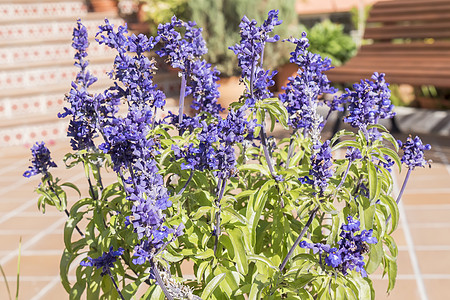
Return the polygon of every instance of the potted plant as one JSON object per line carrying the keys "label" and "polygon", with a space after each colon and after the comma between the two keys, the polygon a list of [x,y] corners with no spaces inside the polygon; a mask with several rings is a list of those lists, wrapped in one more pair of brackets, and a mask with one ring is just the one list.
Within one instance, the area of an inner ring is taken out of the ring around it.
{"label": "potted plant", "polygon": [[[369,275],[381,267],[388,277],[388,293],[395,286],[397,247],[391,235],[398,225],[398,206],[412,170],[428,165],[422,153],[431,147],[410,136],[404,143],[396,141],[378,120],[393,117],[390,93],[383,74],[377,73],[328,103],[330,112],[348,103],[349,113],[345,120],[355,131],[342,130],[327,141],[320,138],[325,119],[318,112],[319,96],[332,88],[323,73],[329,66],[329,61],[309,52],[306,35],[289,40],[293,44],[292,61],[302,70],[278,99],[267,88],[272,85],[270,73],[261,67],[265,45],[277,41],[272,30],[280,24],[277,10],[271,10],[262,25],[245,17],[240,21],[241,39],[230,47],[238,58],[244,90],[226,117],[220,116],[221,109],[217,102],[217,71],[203,59],[206,49],[199,27],[175,17],[158,28],[157,37],[128,36],[124,27],[112,28],[107,20],[100,27],[98,42],[118,52],[113,67],[111,87],[97,95],[86,92],[96,80],[88,70],[87,49],[89,43],[86,29],[79,20],[74,31],[73,44],[78,73],[66,98],[68,105],[59,116],[69,118],[68,134],[73,150],[63,159],[68,168],[79,167],[86,177],[86,189],[53,177],[51,170],[57,166],[44,143],[36,143],[32,149],[32,164],[23,176],[40,176],[38,207],[54,206],[69,217],[64,229],[64,250],[60,265],[61,282],[71,297],[130,299],[138,294],[145,299],[288,299],[340,299],[344,294],[347,299],[375,299]],[[157,46],[156,54],[179,71],[181,82],[178,112],[171,112],[163,119],[160,113],[165,104],[165,94],[152,82],[157,66],[144,54]],[[407,177],[398,195],[392,195],[394,166],[407,166]],[[284,128],[289,138],[270,139],[267,133],[276,126]],[[191,117],[184,114],[185,97],[192,97],[196,115]],[[70,208],[67,203],[66,189],[74,189],[80,196]],[[102,173],[112,171],[118,178],[108,185],[102,179]],[[185,262],[190,262],[195,279],[183,277]],[[345,150],[345,159],[334,155],[338,149]],[[74,267],[77,275],[75,281],[68,276]]]}

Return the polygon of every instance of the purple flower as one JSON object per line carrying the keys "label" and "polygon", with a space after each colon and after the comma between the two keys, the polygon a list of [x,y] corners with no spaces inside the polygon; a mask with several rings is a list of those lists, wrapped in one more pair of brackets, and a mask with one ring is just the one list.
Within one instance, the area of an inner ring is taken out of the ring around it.
{"label": "purple flower", "polygon": [[321,145],[315,145],[314,149],[318,151],[311,157],[311,167],[309,173],[311,176],[311,178],[307,176],[299,179],[303,183],[307,183],[312,185],[320,190],[320,194],[322,194],[328,186],[329,179],[334,173],[331,168],[333,164],[332,161],[332,156],[331,151],[330,142],[329,140]]}
{"label": "purple flower", "polygon": [[340,236],[341,238],[338,242],[339,247],[337,252],[341,258],[340,270],[344,275],[348,275],[348,270],[354,270],[361,273],[363,277],[368,276],[364,268],[364,258],[362,254],[366,253],[369,247],[365,244],[376,244],[378,240],[374,237],[372,237],[372,230],[362,230],[360,234],[355,235],[360,229],[360,224],[359,220],[355,219],[351,216],[347,216],[348,225],[342,224]]}
{"label": "purple flower", "polygon": [[354,84],[353,86],[354,92],[346,88],[346,93],[341,96],[344,99],[349,103],[349,115],[344,118],[344,121],[356,128],[364,128],[368,125],[377,124],[380,119],[392,118],[395,114],[392,110],[394,106],[390,103],[390,91],[384,77],[384,73],[379,74],[375,72],[372,76],[373,81],[367,80],[361,80],[360,84]]}
{"label": "purple flower", "polygon": [[90,257],[86,258],[89,260],[85,261],[81,261],[79,265],[86,267],[95,267],[98,269],[102,269],[101,275],[110,274],[110,269],[115,266],[114,265],[113,263],[117,261],[117,257],[121,256],[124,252],[123,248],[119,247],[117,251],[113,251],[113,247],[111,246],[108,252],[104,252],[102,256],[99,257],[94,259]]}
{"label": "purple flower", "polygon": [[345,157],[347,159],[351,162],[355,161],[355,160],[363,158],[362,157],[362,155],[359,149],[358,148],[350,147],[347,150]]}
{"label": "purple flower", "polygon": [[100,98],[89,94],[87,90],[98,79],[86,70],[89,62],[84,59],[88,56],[86,50],[89,45],[86,27],[78,19],[77,26],[73,31],[73,40],[72,47],[76,50],[75,59],[75,64],[80,70],[77,75],[75,80],[71,85],[72,88],[65,98],[70,105],[70,108],[65,107],[63,113],[59,113],[57,117],[63,118],[71,114],[72,118],[69,124],[68,135],[71,139],[71,143],[73,150],[79,150],[93,148],[94,144],[93,139],[95,138],[100,116],[99,115]]}
{"label": "purple flower", "polygon": [[407,165],[409,169],[413,169],[416,167],[424,167],[430,163],[425,160],[424,153],[425,150],[430,150],[431,146],[428,144],[423,144],[420,138],[416,136],[414,139],[411,136],[407,138],[406,143],[402,143],[399,139],[398,142],[400,147],[404,153],[401,159],[401,162]]}
{"label": "purple flower", "polygon": [[[273,77],[277,72],[275,71],[271,72],[265,70],[261,67],[263,59],[264,47],[266,42],[274,42],[279,40],[279,35],[269,37],[269,34],[273,31],[274,27],[282,23],[278,18],[278,10],[273,10],[268,13],[268,17],[259,28],[255,19],[250,21],[246,16],[243,17],[239,26],[241,38],[240,42],[232,47],[228,47],[238,56],[238,66],[242,69],[241,80],[248,80],[249,84],[246,91],[247,98],[246,103],[249,107],[254,107],[255,101],[271,97],[273,94],[267,89],[274,84]],[[260,66],[257,65],[259,60],[261,60]]]}
{"label": "purple flower", "polygon": [[372,230],[363,230],[360,234],[356,234],[360,229],[360,224],[359,220],[355,219],[351,216],[347,216],[347,224],[343,224],[341,227],[340,239],[338,242],[339,248],[332,248],[328,245],[320,243],[311,244],[305,241],[300,242],[300,247],[310,249],[312,250],[314,254],[319,253],[320,260],[323,253],[326,253],[325,262],[328,266],[339,269],[344,275],[348,275],[348,270],[354,270],[361,273],[363,277],[367,276],[364,266],[365,264],[363,254],[368,251],[368,247],[366,244],[377,244],[377,239],[372,236]]}
{"label": "purple flower", "polygon": [[[286,92],[279,94],[279,98],[284,104],[290,116],[289,120],[289,124],[296,129],[303,128],[308,130],[312,129],[314,122],[314,115],[319,104],[318,97],[324,93],[333,94],[337,90],[330,86],[330,82],[324,72],[331,69],[331,60],[327,59],[322,59],[320,55],[311,53],[307,50],[309,42],[304,31],[301,39],[292,38],[286,41],[296,44],[296,49],[291,54],[290,62],[297,64],[299,69],[295,78],[290,78],[286,87],[282,87]],[[335,102],[334,107],[340,103]]]}
{"label": "purple flower", "polygon": [[224,109],[222,107],[217,101],[220,95],[218,88],[219,84],[215,83],[219,80],[219,71],[215,68],[211,68],[211,65],[202,60],[202,61],[199,60],[192,63],[191,66],[190,81],[187,88],[187,94],[192,94],[193,100],[191,107],[196,110],[199,111],[207,112],[214,116],[218,116]]}
{"label": "purple flower", "polygon": [[28,170],[23,173],[23,176],[28,178],[35,175],[40,174],[46,175],[50,167],[57,167],[57,165],[53,162],[51,158],[49,149],[46,147],[44,142],[39,143],[37,141],[36,144],[32,146],[31,150],[32,154],[32,166],[29,166]]}
{"label": "purple flower", "polygon": [[[207,53],[206,42],[203,40],[201,28],[196,28],[196,22],[185,22],[180,20],[173,16],[170,23],[162,24],[158,25],[158,37],[163,45],[161,49],[155,52],[162,57],[166,57],[166,62],[170,64],[174,68],[178,68],[184,72],[189,72],[190,65],[204,54]],[[185,30],[184,38],[177,30],[181,28]]]}

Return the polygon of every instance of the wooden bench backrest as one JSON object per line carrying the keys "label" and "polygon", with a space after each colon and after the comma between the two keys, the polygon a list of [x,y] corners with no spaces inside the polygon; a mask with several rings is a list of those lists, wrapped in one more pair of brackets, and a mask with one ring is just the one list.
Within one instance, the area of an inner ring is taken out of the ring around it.
{"label": "wooden bench backrest", "polygon": [[391,83],[405,83],[417,86],[426,85],[433,85],[439,87],[450,88],[450,0],[392,0],[376,2],[371,9],[364,34],[364,39],[371,40],[360,48],[356,56],[340,67],[330,70],[327,74],[332,82],[350,83],[359,81],[360,79],[369,78],[374,71],[386,73],[386,80]]}
{"label": "wooden bench backrest", "polygon": [[371,39],[375,42],[380,41],[385,41],[397,39],[409,39],[413,40],[428,39],[440,40],[443,39],[450,39],[450,0],[395,0],[393,1],[381,1],[374,4],[370,12],[364,35],[364,39]]}

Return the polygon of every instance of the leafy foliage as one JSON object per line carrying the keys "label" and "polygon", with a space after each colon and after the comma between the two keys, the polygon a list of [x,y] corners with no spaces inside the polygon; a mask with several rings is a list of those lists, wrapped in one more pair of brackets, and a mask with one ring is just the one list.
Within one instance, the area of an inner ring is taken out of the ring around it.
{"label": "leafy foliage", "polygon": [[[54,179],[49,170],[50,153],[41,143],[33,155],[31,171],[42,176],[42,183],[38,188],[40,209],[50,204],[69,216],[64,229],[64,250],[60,265],[61,281],[71,299],[130,299],[137,296],[143,299],[335,299],[375,299],[370,274],[381,268],[389,280],[388,292],[395,286],[398,249],[391,235],[398,225],[399,213],[393,190],[392,165],[401,168],[398,143],[377,120],[393,116],[383,75],[374,74],[373,81],[367,80],[328,104],[331,111],[350,101],[350,123],[358,129],[353,132],[342,130],[328,141],[321,141],[320,134],[326,120],[316,112],[324,92],[334,92],[323,72],[328,69],[329,61],[309,52],[307,36],[290,40],[297,45],[291,60],[299,65],[298,75],[290,80],[285,96],[274,97],[268,89],[273,84],[270,73],[264,69],[263,59],[266,43],[276,43],[280,38],[271,32],[280,24],[277,11],[272,10],[262,25],[244,16],[241,23],[241,39],[232,49],[238,57],[245,91],[225,118],[220,116],[216,101],[216,72],[201,58],[205,51],[201,31],[192,23],[173,18],[170,23],[160,25],[157,37],[127,36],[125,26],[116,28],[106,20],[97,35],[98,42],[118,51],[111,77],[113,85],[101,94],[89,94],[87,89],[94,80],[88,71],[86,31],[80,21],[74,31],[75,58],[80,71],[67,99],[71,106],[64,115],[71,118],[72,129],[69,133],[75,151],[66,155],[65,163],[68,168],[81,167],[87,179],[89,195],[80,197],[69,209],[65,189],[79,190],[75,185]],[[155,66],[143,53],[159,44],[159,54],[180,71],[182,82],[179,114],[160,118],[166,96],[152,82]],[[183,97],[194,92],[201,111],[194,116],[183,115]],[[403,148],[410,162],[415,156],[423,163],[423,150],[429,150],[428,144],[415,149],[409,140]],[[276,125],[290,131],[290,138],[278,140],[267,136],[267,120],[272,131]],[[117,173],[117,180],[109,185],[103,183],[101,174],[108,171]],[[306,107],[310,121],[292,124],[290,120],[299,117]],[[194,277],[184,277],[182,270],[190,264]],[[70,282],[68,273],[76,268],[76,281]],[[45,153],[45,160],[36,159],[37,153]]]}

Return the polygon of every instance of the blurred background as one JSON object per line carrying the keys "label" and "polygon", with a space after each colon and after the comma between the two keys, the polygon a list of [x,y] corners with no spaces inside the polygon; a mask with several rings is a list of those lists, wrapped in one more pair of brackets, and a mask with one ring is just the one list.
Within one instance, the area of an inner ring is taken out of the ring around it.
{"label": "blurred background", "polygon": [[[158,23],[168,22],[174,14],[184,20],[194,20],[202,29],[209,51],[205,59],[221,70],[221,104],[226,107],[230,101],[235,101],[243,89],[238,83],[239,72],[235,55],[227,48],[239,41],[239,23],[243,14],[262,22],[270,9],[280,9],[279,17],[284,23],[274,31],[283,38],[298,37],[306,30],[311,45],[310,50],[332,59],[333,65],[338,68],[358,53],[359,46],[371,42],[363,39],[366,19],[375,0],[81,0],[0,0],[0,237],[0,264],[6,273],[0,279],[0,299],[8,299],[7,281],[11,290],[11,295],[15,294],[19,244],[21,245],[20,299],[67,299],[59,280],[59,260],[63,248],[62,235],[64,216],[50,210],[44,215],[37,211],[33,188],[37,180],[20,177],[27,166],[30,155],[29,148],[35,141],[44,141],[48,144],[57,164],[70,149],[66,136],[67,120],[57,118],[57,114],[63,110],[64,98],[77,71],[73,64],[74,52],[71,47],[72,31],[77,19],[81,19],[88,29],[91,42],[89,50],[90,71],[99,78],[91,91],[98,92],[109,86],[110,82],[106,74],[111,68],[115,53],[93,41],[98,27],[106,17],[116,26],[127,23],[131,33],[155,35]],[[378,299],[449,299],[444,291],[450,284],[450,236],[446,233],[450,225],[450,113],[450,90],[429,85],[416,87],[406,84],[392,84],[392,101],[397,107],[398,137],[404,140],[407,134],[421,134],[425,143],[430,143],[434,149],[429,155],[435,162],[432,170],[420,170],[404,196],[403,220],[397,234],[400,252],[398,285],[390,296],[385,295],[388,280],[382,279],[381,271],[373,276]],[[294,50],[287,42],[265,47],[265,67],[279,70],[273,92],[279,93],[289,77],[297,71],[289,62],[289,53]],[[168,97],[166,110],[175,110],[180,83],[177,73],[159,64],[159,71],[155,80]],[[83,178],[78,174],[60,173],[60,177],[76,182]],[[351,86],[352,82],[340,83],[339,88]],[[397,176],[400,185],[404,174]],[[333,128],[326,127],[329,136]]]}

